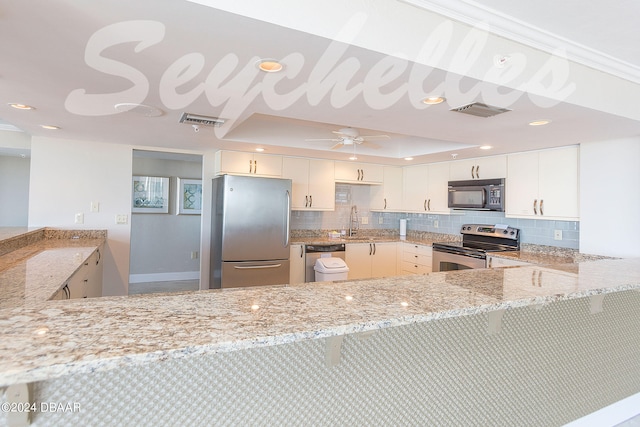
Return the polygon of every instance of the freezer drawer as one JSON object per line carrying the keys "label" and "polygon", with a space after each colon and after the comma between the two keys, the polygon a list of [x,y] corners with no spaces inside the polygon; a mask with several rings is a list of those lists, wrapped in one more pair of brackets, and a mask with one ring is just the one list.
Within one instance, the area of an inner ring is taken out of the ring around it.
{"label": "freezer drawer", "polygon": [[290,265],[289,260],[276,260],[272,261],[257,261],[235,262],[222,262],[221,288],[225,288],[246,287],[251,286],[268,285],[289,284],[289,277]]}

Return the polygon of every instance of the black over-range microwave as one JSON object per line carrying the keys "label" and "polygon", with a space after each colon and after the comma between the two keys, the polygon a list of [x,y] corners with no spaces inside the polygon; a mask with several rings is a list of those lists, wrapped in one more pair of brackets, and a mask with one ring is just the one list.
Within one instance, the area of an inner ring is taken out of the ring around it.
{"label": "black over-range microwave", "polygon": [[500,211],[504,211],[505,202],[504,181],[506,180],[502,179],[484,179],[457,181],[448,181],[448,207],[454,209],[481,210]]}

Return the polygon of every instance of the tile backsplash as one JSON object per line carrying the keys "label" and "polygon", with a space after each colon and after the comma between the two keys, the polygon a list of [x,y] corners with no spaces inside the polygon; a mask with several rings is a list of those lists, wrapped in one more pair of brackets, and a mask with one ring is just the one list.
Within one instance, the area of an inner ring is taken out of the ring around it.
{"label": "tile backsplash", "polygon": [[[471,211],[454,211],[449,215],[439,215],[423,213],[397,213],[375,212],[369,211],[370,197],[370,185],[358,185],[336,184],[336,202],[335,211],[320,212],[314,211],[292,211],[292,229],[309,230],[348,230],[351,209],[353,205],[357,206],[360,229],[399,229],[400,219],[407,219],[407,230],[459,235],[461,224],[468,223],[493,224],[497,223],[504,224],[521,229],[521,243],[554,246],[575,249],[579,249],[579,221],[564,221],[506,218],[503,212]],[[554,235],[556,230],[560,230],[562,234],[562,240],[555,240]],[[365,218],[369,222],[365,225],[361,218]]]}

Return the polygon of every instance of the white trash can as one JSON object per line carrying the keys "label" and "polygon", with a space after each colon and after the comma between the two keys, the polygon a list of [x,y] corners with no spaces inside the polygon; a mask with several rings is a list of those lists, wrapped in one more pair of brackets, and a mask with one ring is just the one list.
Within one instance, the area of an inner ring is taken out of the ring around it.
{"label": "white trash can", "polygon": [[349,269],[344,260],[340,258],[330,257],[318,258],[314,266],[315,274],[315,282],[326,281],[346,280]]}

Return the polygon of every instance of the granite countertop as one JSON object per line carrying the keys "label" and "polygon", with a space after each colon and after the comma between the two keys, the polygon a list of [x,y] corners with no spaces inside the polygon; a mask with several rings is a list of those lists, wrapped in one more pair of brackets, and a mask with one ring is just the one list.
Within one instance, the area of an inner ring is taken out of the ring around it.
{"label": "granite countertop", "polygon": [[[420,322],[481,313],[640,288],[640,259],[594,261],[557,266],[529,266],[433,273],[381,279],[202,291],[178,293],[44,302],[0,310],[0,387],[15,383],[39,381],[74,373],[84,373],[218,352],[227,352],[368,331]],[[530,284],[534,274],[537,279],[535,287]]]}
{"label": "granite countertop", "polygon": [[0,309],[10,308],[47,300],[51,298],[82,265],[105,241],[106,231],[84,231],[39,229],[32,233],[26,233],[20,236],[13,236],[0,242],[0,249],[4,249],[0,259],[0,290],[2,297],[0,301]]}

